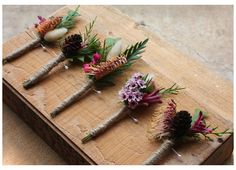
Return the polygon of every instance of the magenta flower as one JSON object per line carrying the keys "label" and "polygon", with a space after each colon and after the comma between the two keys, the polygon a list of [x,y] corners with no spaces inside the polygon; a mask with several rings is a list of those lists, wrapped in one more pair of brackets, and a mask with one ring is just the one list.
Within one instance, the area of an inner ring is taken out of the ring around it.
{"label": "magenta flower", "polygon": [[90,65],[88,64],[83,64],[83,69],[85,73],[89,73],[90,71]]}
{"label": "magenta flower", "polygon": [[96,63],[100,60],[101,56],[99,53],[95,53],[93,56],[92,64],[98,64]]}
{"label": "magenta flower", "polygon": [[199,116],[198,118],[193,124],[191,128],[191,131],[194,133],[198,133],[207,134],[212,133],[213,129],[207,127],[204,120],[204,117],[201,111],[199,112]]}

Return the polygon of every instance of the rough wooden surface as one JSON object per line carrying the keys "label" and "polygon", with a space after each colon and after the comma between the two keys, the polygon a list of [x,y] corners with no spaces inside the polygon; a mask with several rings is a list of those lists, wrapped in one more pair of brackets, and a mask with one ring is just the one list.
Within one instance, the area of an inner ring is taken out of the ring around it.
{"label": "rough wooden surface", "polygon": [[[137,62],[133,68],[122,77],[117,79],[117,86],[103,90],[102,95],[96,94],[91,94],[85,99],[73,105],[54,120],[50,119],[49,112],[63,99],[69,94],[80,88],[85,81],[84,75],[80,67],[72,67],[68,70],[63,70],[63,63],[54,70],[49,76],[36,87],[27,91],[23,89],[22,82],[52,57],[41,49],[36,49],[26,55],[20,60],[15,61],[10,64],[5,65],[3,69],[4,79],[9,83],[53,124],[61,131],[75,144],[87,154],[90,158],[98,164],[139,164],[144,160],[158,147],[159,143],[152,143],[148,140],[147,135],[148,125],[155,107],[145,110],[139,112],[146,112],[138,114],[140,121],[139,125],[134,124],[131,120],[127,119],[121,122],[99,138],[85,145],[81,144],[80,140],[89,129],[97,125],[100,121],[119,109],[121,105],[117,103],[118,99],[117,93],[127,77],[138,70],[145,73],[150,72],[156,75],[156,82],[161,86],[165,87],[170,85],[175,82],[182,86],[186,87],[186,90],[175,98],[180,108],[192,110],[196,107],[200,107],[208,111],[211,115],[209,121],[219,125],[222,130],[226,126],[232,127],[230,121],[233,115],[232,100],[232,86],[230,82],[224,81],[199,64],[180,53],[151,33],[136,26],[130,19],[119,12],[108,7],[98,6],[81,6],[81,12],[83,16],[80,20],[80,23],[74,31],[83,30],[83,25],[91,21],[97,14],[98,18],[94,29],[103,37],[111,34],[122,37],[125,45],[126,45],[142,40],[146,37],[151,38],[143,59],[151,63],[149,66],[143,61]],[[162,163],[167,164],[202,164],[221,144],[216,141],[214,142],[205,142],[192,144],[187,147],[181,147],[176,149],[183,155],[180,161],[173,153]],[[4,44],[4,56],[15,48],[31,39],[27,34],[20,34]],[[89,13],[86,11],[95,11]],[[159,57],[151,57],[155,55]],[[222,115],[226,120],[222,119]],[[62,12],[66,10],[65,7]]]}

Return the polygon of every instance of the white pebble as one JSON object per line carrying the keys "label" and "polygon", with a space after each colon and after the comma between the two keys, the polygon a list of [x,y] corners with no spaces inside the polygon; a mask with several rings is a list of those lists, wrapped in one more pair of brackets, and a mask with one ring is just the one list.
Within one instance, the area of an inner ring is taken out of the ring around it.
{"label": "white pebble", "polygon": [[109,52],[107,56],[107,59],[118,56],[121,52],[122,48],[122,40],[120,40],[122,39],[118,40]]}
{"label": "white pebble", "polygon": [[58,28],[60,29],[55,29],[46,33],[44,37],[44,41],[45,40],[49,42],[52,42],[57,40],[61,38],[67,33],[68,29],[66,28]]}

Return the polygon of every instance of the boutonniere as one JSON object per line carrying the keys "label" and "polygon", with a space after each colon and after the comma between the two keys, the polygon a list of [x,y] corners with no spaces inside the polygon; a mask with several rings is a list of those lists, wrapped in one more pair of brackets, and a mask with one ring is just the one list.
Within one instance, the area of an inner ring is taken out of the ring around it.
{"label": "boutonniere", "polygon": [[87,136],[82,139],[82,143],[85,143],[101,134],[102,133],[114,124],[126,116],[135,109],[140,106],[145,106],[147,107],[154,103],[162,103],[162,97],[167,94],[178,94],[179,90],[180,90],[184,89],[179,87],[175,84],[169,88],[165,89],[165,88],[160,89],[155,86],[154,82],[152,77],[148,75],[144,75],[140,73],[135,73],[126,83],[119,93],[119,96],[124,105],[123,106],[118,112],[114,114],[88,133]]}
{"label": "boutonniere", "polygon": [[217,127],[213,128],[209,125],[206,124],[205,120],[206,112],[203,112],[198,109],[195,110],[195,113],[192,118],[191,114],[187,111],[183,110],[177,112],[176,109],[176,104],[174,100],[171,100],[163,114],[159,116],[159,119],[157,125],[157,133],[154,138],[157,140],[165,140],[162,144],[143,164],[149,165],[158,163],[163,157],[167,154],[170,149],[175,146],[177,142],[182,143],[187,140],[200,140],[201,135],[206,139],[212,141],[213,139],[208,135],[215,135],[220,137],[221,136],[225,134],[229,134],[233,133],[231,132],[227,129],[222,132],[216,132]]}
{"label": "boutonniere", "polygon": [[[106,56],[110,56],[106,51],[105,53],[108,55],[104,55],[104,51],[103,49],[100,53],[95,53],[93,56],[92,62],[83,65],[83,69],[84,71],[88,76],[88,81],[81,89],[70,96],[63,101],[50,113],[51,117],[55,117],[57,115],[63,110],[75,101],[80,99],[83,95],[91,90],[93,90],[94,86],[99,86],[114,85],[114,78],[119,75],[121,74],[132,65],[134,61],[142,57],[139,55],[144,52],[144,50],[145,46],[148,41],[148,39],[143,40],[145,41],[137,42],[136,44],[129,47],[122,53],[116,56],[110,57],[108,60]],[[113,49],[112,47],[111,51],[116,51],[114,48],[118,48],[115,44]]]}
{"label": "boutonniere", "polygon": [[46,64],[27,80],[23,82],[23,87],[26,89],[30,88],[38,82],[45,76],[56,66],[60,63],[66,60],[67,60],[73,63],[84,63],[89,62],[92,60],[93,56],[96,52],[110,50],[107,46],[103,48],[102,49],[102,44],[97,36],[97,34],[93,34],[92,31],[96,19],[95,19],[85,27],[85,33],[76,34],[70,35],[65,38],[63,42],[60,43],[61,51],[61,53],[51,60]]}
{"label": "boutonniere", "polygon": [[35,39],[30,42],[27,44],[15,50],[15,51],[3,58],[3,64],[12,61],[16,59],[30,50],[40,44],[47,43],[51,43],[56,41],[63,37],[68,31],[70,29],[75,26],[75,21],[76,23],[75,17],[81,15],[78,13],[79,7],[79,6],[74,10],[70,10],[65,16],[61,17],[51,17],[47,19],[41,16],[38,16],[39,22],[40,23],[35,24],[36,31],[36,35],[33,33],[35,35]]}

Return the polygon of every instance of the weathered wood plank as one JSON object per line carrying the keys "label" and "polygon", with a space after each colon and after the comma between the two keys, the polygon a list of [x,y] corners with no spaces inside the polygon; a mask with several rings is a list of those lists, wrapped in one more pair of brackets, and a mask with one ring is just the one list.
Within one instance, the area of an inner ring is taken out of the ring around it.
{"label": "weathered wood plank", "polygon": [[[140,124],[135,124],[127,118],[105,133],[95,140],[85,145],[81,144],[80,140],[88,130],[95,126],[111,114],[119,109],[121,105],[118,101],[118,97],[117,93],[121,88],[125,81],[132,73],[137,72],[150,73],[154,74],[157,84],[163,87],[168,87],[174,82],[187,88],[180,95],[172,97],[177,101],[179,109],[187,109],[192,112],[195,107],[199,107],[209,112],[210,116],[209,121],[214,125],[218,124],[221,130],[227,127],[232,128],[233,105],[232,94],[232,84],[229,82],[218,77],[202,65],[179,52],[169,45],[161,40],[155,35],[148,31],[136,26],[134,22],[124,15],[110,7],[104,6],[81,6],[81,16],[77,25],[73,32],[84,31],[84,25],[98,16],[94,29],[99,35],[102,38],[108,35],[113,35],[122,37],[125,46],[142,40],[146,37],[150,38],[146,51],[143,55],[143,60],[138,61],[132,68],[122,76],[116,79],[117,85],[103,90],[101,95],[95,93],[91,93],[83,100],[77,102],[54,119],[50,118],[49,114],[56,105],[67,96],[80,88],[86,80],[81,68],[75,65],[68,70],[63,69],[63,63],[56,67],[48,77],[33,88],[29,90],[23,89],[22,82],[54,56],[45,52],[40,48],[35,49],[25,55],[20,59],[3,66],[3,77],[5,82],[12,86],[15,90],[15,94],[25,99],[23,102],[32,109],[33,112],[48,125],[56,128],[52,129],[62,138],[66,138],[69,145],[73,145],[78,154],[81,154],[88,161],[98,164],[140,164],[161,144],[149,142],[148,137],[148,130],[149,122],[154,111],[157,106],[153,106],[147,110],[141,110],[137,112],[137,116],[140,120]],[[224,144],[218,143],[216,139],[214,142],[204,142],[185,145],[176,149],[182,154],[182,159],[177,159],[174,153],[170,155],[163,161],[163,164],[201,164],[205,162],[216,164],[215,159],[211,161],[206,161],[210,157],[214,156],[216,149],[223,148]],[[3,44],[3,56],[6,56],[9,52],[27,42],[31,39],[27,34],[23,33]],[[66,12],[68,8],[75,8],[71,6],[58,10],[55,15],[59,15]],[[233,148],[227,147],[225,152],[231,152]],[[229,138],[225,135],[224,140]],[[58,54],[58,49],[54,49]],[[231,141],[228,146],[232,145]],[[64,149],[68,149],[65,145]]]}

